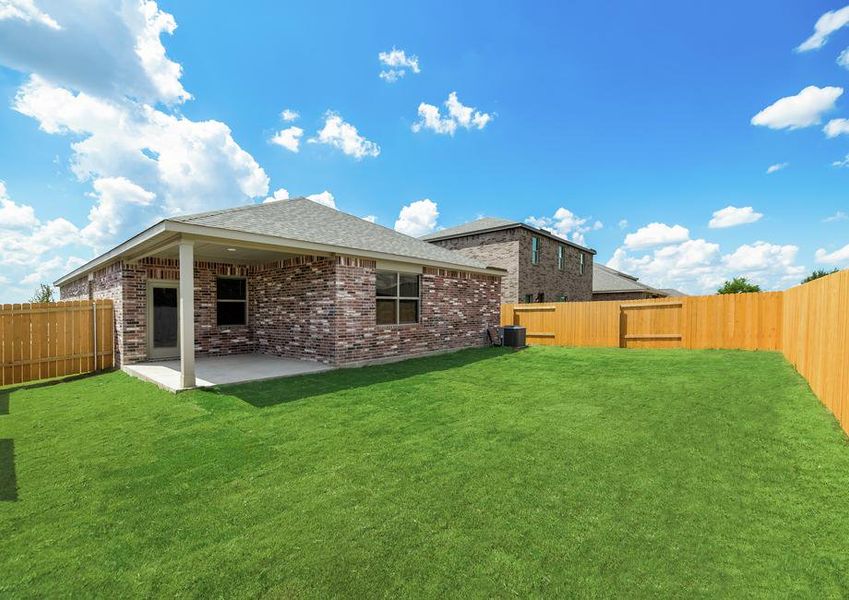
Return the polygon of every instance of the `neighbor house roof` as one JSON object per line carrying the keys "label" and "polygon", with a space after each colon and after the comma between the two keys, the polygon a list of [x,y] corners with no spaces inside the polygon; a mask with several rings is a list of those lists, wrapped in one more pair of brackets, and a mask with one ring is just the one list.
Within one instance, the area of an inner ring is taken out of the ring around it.
{"label": "neighbor house roof", "polygon": [[656,294],[666,296],[665,292],[639,282],[637,277],[616,270],[601,264],[593,262],[593,293],[604,293],[643,292]]}
{"label": "neighbor house roof", "polygon": [[542,235],[593,254],[597,254],[595,250],[588,248],[559,236],[548,230],[535,227],[523,222],[493,217],[484,217],[479,219],[456,226],[444,229],[422,236],[420,239],[430,242],[489,232],[521,227],[534,233]]}
{"label": "neighbor house roof", "polygon": [[304,198],[292,199],[174,217],[163,220],[115,248],[59,279],[57,285],[77,278],[123,256],[128,252],[154,246],[169,237],[190,236],[257,243],[297,250],[342,253],[378,259],[503,275],[504,269],[489,267],[483,262],[409,236]]}
{"label": "neighbor house roof", "polygon": [[689,296],[685,293],[673,288],[660,288],[660,291],[664,293],[668,297],[676,297]]}

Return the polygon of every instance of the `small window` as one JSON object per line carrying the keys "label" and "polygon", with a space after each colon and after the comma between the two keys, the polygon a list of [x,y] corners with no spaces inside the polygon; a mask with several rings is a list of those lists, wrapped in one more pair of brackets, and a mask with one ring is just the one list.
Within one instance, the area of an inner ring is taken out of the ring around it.
{"label": "small window", "polygon": [[567,294],[563,293],[562,293],[557,296],[557,302],[566,302],[567,300]]}
{"label": "small window", "polygon": [[222,278],[217,278],[217,291],[216,295],[217,305],[217,325],[221,326],[238,325],[245,325],[247,321],[247,293],[246,280],[242,278]]}
{"label": "small window", "polygon": [[535,265],[539,263],[539,238],[535,236],[532,237],[531,258],[531,262]]}
{"label": "small window", "polygon": [[563,244],[558,245],[557,256],[557,265],[559,270],[563,270],[565,266],[565,259],[564,261],[565,254],[565,250]]}
{"label": "small window", "polygon": [[524,298],[524,302],[527,303],[532,303],[533,301],[533,295],[531,294],[526,294]]}
{"label": "small window", "polygon": [[585,271],[585,256],[583,252],[579,253],[579,265],[580,275],[583,275]]}
{"label": "small window", "polygon": [[409,324],[418,322],[420,302],[419,293],[420,281],[418,275],[384,271],[378,271],[376,279],[376,321],[378,325]]}

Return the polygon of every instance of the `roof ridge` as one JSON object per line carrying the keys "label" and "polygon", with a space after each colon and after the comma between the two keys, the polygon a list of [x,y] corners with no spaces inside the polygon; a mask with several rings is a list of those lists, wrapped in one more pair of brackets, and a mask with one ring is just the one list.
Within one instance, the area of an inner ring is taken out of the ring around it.
{"label": "roof ridge", "polygon": [[306,200],[310,199],[301,196],[278,201],[254,203],[233,207],[223,208],[214,210],[175,216],[167,218],[166,220],[178,220],[184,222],[189,222],[196,219],[223,214],[228,214],[261,208],[273,205],[277,202],[292,202]]}

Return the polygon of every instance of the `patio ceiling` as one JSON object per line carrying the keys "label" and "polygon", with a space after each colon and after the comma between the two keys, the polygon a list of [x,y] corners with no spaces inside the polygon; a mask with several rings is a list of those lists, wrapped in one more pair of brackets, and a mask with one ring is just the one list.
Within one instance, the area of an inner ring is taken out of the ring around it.
{"label": "patio ceiling", "polygon": [[[196,241],[194,247],[195,261],[224,262],[238,264],[260,264],[297,256],[304,252],[297,253],[253,247],[235,243],[220,243],[205,241]],[[178,259],[179,249],[178,245],[174,245],[147,256],[163,258]]]}

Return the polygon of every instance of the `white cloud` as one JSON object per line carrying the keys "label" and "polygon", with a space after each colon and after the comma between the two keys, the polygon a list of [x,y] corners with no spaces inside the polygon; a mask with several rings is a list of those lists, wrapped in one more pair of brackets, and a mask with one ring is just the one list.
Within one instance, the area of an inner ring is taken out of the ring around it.
{"label": "white cloud", "polygon": [[808,86],[794,96],[785,97],[778,100],[751,118],[752,125],[768,127],[772,129],[795,129],[820,124],[823,114],[833,109],[837,100],[843,93],[843,88],[830,86],[822,88],[814,86]]}
{"label": "white cloud", "polygon": [[360,159],[367,156],[374,157],[380,155],[380,146],[360,135],[356,127],[344,121],[340,115],[332,111],[328,111],[325,115],[325,123],[322,129],[317,132],[316,137],[311,138],[309,142],[329,145],[340,150],[345,154]]}
{"label": "white cloud", "polygon": [[86,260],[75,256],[69,257],[54,256],[54,257],[39,263],[20,280],[20,285],[35,287],[42,283],[46,283],[51,284],[56,278],[77,268],[87,262]]}
{"label": "white cloud", "polygon": [[770,165],[766,171],[766,174],[772,174],[786,168],[790,164],[787,162],[779,163]]}
{"label": "white cloud", "polygon": [[273,194],[273,195],[268,197],[263,200],[263,203],[278,202],[276,201],[288,200],[290,197],[289,192],[284,188],[278,188]]}
{"label": "white cloud", "polygon": [[622,219],[618,222],[618,226],[620,229],[624,229],[628,227],[629,223],[627,219]]}
{"label": "white cloud", "polygon": [[846,69],[849,69],[849,48],[846,48],[841,52],[836,61],[838,65]]}
{"label": "white cloud", "polygon": [[689,230],[681,225],[677,225],[670,226],[665,223],[654,222],[640,228],[635,232],[626,235],[624,242],[625,247],[632,249],[644,248],[666,244],[671,244],[683,242],[689,240]]}
{"label": "white cloud", "polygon": [[713,217],[708,224],[709,228],[726,228],[753,223],[759,220],[763,217],[762,213],[755,212],[751,206],[743,207],[728,206],[713,213]]}
{"label": "white cloud", "polygon": [[297,120],[300,116],[298,112],[291,109],[287,108],[280,113],[280,117],[283,121],[287,122],[291,122]]}
{"label": "white cloud", "polygon": [[825,218],[823,222],[827,223],[834,222],[838,222],[842,221],[849,220],[849,215],[845,212],[838,210],[835,214]]}
{"label": "white cloud", "polygon": [[634,253],[624,246],[617,249],[607,266],[638,276],[642,282],[655,287],[674,287],[694,293],[713,293],[725,280],[738,276],[744,276],[770,289],[780,288],[798,280],[805,271],[805,266],[795,264],[799,248],[792,245],[776,245],[761,241],[742,245],[730,254],[722,255],[719,244],[700,239],[675,244],[665,245],[645,254]]}
{"label": "white cloud", "polygon": [[376,223],[378,219],[375,215],[369,215],[362,217],[362,219],[368,222],[372,223]]}
{"label": "white cloud", "polygon": [[395,230],[410,236],[418,237],[434,231],[437,225],[437,219],[439,215],[437,204],[429,199],[422,199],[403,206],[395,223],[394,228]]}
{"label": "white cloud", "polygon": [[417,133],[423,129],[429,129],[439,134],[453,135],[458,126],[468,129],[482,129],[494,118],[494,114],[481,112],[472,107],[463,105],[458,99],[456,92],[451,92],[444,104],[448,108],[444,117],[438,107],[433,105],[422,102],[418,108],[419,120],[412,125],[412,130]]}
{"label": "white cloud", "polygon": [[407,56],[405,51],[393,47],[392,51],[386,52],[380,52],[378,56],[381,66],[388,67],[380,71],[379,77],[387,82],[392,83],[405,76],[407,68],[415,74],[420,73],[419,58],[414,55]]}
{"label": "white cloud", "polygon": [[299,149],[300,139],[303,134],[303,129],[295,126],[290,127],[279,131],[270,139],[270,142],[280,146],[292,152],[298,153]]}
{"label": "white cloud", "polygon": [[832,162],[832,166],[840,168],[849,168],[849,154],[847,154],[845,158],[840,160],[837,160]]}
{"label": "white cloud", "polygon": [[17,204],[8,197],[5,182],[0,181],[0,229],[11,229],[32,228],[38,223],[32,206]]}
{"label": "white cloud", "polygon": [[99,251],[107,250],[127,224],[138,229],[145,220],[145,211],[133,210],[150,206],[155,198],[155,194],[123,177],[108,177],[93,180],[94,193],[89,195],[97,201],[88,214],[89,222],[80,232],[83,241]]}
{"label": "white cloud", "polygon": [[849,119],[840,118],[830,120],[824,127],[823,131],[828,138],[833,138],[840,135],[849,133]]}
{"label": "white cloud", "polygon": [[332,193],[326,190],[323,192],[306,196],[306,198],[313,201],[331,208],[336,208],[335,199]]}
{"label": "white cloud", "polygon": [[832,264],[849,263],[849,243],[841,248],[830,253],[823,248],[818,249],[815,254],[816,262],[821,263]]}
{"label": "white cloud", "polygon": [[603,224],[597,220],[589,226],[588,219],[579,217],[564,207],[560,207],[555,212],[553,217],[528,217],[525,222],[535,227],[549,230],[561,237],[582,245],[586,245],[585,233],[603,228]]}
{"label": "white cloud", "polygon": [[814,33],[795,49],[799,52],[803,52],[818,49],[825,45],[830,35],[836,31],[849,24],[849,6],[837,10],[826,12],[815,22]]}
{"label": "white cloud", "polygon": [[[182,67],[168,58],[161,40],[162,34],[172,34],[177,26],[172,15],[159,9],[152,0],[125,1],[121,3],[93,2],[89,0],[41,0],[40,4],[53,22],[62,27],[58,30],[50,25],[43,27],[33,27],[23,18],[0,19],[0,63],[25,73],[37,73],[57,86],[111,99],[132,98],[145,103],[181,103],[191,98],[180,82]],[[5,14],[34,4],[30,1],[4,0],[0,7]]]}
{"label": "white cloud", "polygon": [[34,22],[54,30],[59,30],[63,28],[48,14],[41,10],[37,7],[34,0],[0,0],[0,21],[11,19],[16,19],[21,20],[26,23]]}
{"label": "white cloud", "polygon": [[124,177],[154,192],[161,200],[160,211],[168,214],[197,211],[232,205],[268,193],[268,177],[256,161],[235,142],[228,127],[219,121],[192,121],[184,117],[170,115],[146,105],[139,105],[129,100],[114,101],[56,87],[34,74],[18,91],[13,106],[15,110],[37,120],[41,129],[50,134],[73,135],[71,169],[80,180],[116,177]]}

